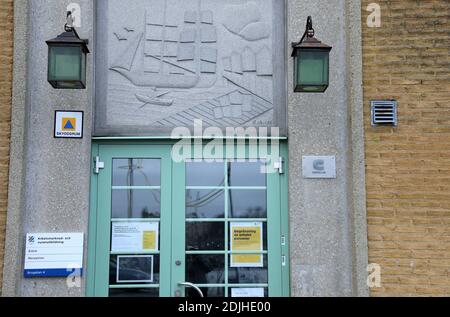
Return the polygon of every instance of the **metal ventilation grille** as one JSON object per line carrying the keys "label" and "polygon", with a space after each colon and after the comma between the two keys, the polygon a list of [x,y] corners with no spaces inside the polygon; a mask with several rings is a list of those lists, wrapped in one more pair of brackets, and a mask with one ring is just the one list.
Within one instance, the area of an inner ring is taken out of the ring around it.
{"label": "metal ventilation grille", "polygon": [[397,117],[397,101],[392,100],[388,101],[371,101],[371,121],[372,126],[397,126],[398,122]]}

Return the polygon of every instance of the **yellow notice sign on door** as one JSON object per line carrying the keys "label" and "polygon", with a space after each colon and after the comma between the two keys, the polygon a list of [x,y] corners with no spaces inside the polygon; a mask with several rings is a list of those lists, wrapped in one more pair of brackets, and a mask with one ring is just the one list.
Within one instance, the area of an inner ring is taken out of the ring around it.
{"label": "yellow notice sign on door", "polygon": [[155,250],[157,249],[156,242],[156,231],[143,231],[143,250]]}
{"label": "yellow notice sign on door", "polygon": [[254,254],[247,253],[241,254],[233,254],[231,257],[231,267],[263,267],[263,257],[260,253],[263,249],[263,224],[260,222],[251,223],[247,222],[235,222],[230,224],[230,231],[231,251],[233,252],[237,251],[244,252],[246,251],[255,252]]}

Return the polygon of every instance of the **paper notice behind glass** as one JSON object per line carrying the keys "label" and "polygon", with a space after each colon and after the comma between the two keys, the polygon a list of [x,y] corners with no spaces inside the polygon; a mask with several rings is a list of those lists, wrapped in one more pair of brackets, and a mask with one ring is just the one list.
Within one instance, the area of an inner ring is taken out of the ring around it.
{"label": "paper notice behind glass", "polygon": [[248,297],[253,298],[260,297],[264,297],[264,288],[232,288],[231,291],[231,297]]}
{"label": "paper notice behind glass", "polygon": [[230,224],[230,231],[231,251],[233,252],[237,251],[242,252],[251,251],[256,253],[249,253],[233,254],[231,257],[231,267],[263,267],[263,256],[261,253],[263,250],[263,222],[234,222]]}
{"label": "paper notice behind glass", "polygon": [[158,241],[159,235],[159,223],[155,222],[113,222],[112,227],[112,234],[111,238],[112,242],[111,251],[131,252],[152,251],[158,251],[159,249]]}

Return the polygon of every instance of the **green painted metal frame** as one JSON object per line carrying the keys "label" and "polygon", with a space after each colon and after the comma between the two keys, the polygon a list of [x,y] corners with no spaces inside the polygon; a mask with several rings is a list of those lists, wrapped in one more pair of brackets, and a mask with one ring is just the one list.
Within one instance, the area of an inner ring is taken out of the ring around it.
{"label": "green painted metal frame", "polygon": [[289,214],[289,177],[288,179],[289,171],[289,160],[287,159],[289,155],[287,143],[284,142],[280,144],[280,153],[283,158],[285,158],[285,173],[280,176],[280,218],[281,234],[283,238],[281,245],[281,251],[284,262],[281,267],[282,281],[282,292],[281,297],[290,297],[291,295],[290,280],[291,282],[290,269],[290,247],[289,243],[290,239]]}
{"label": "green painted metal frame", "polygon": [[[98,175],[92,173],[91,186],[91,209],[89,220],[88,258],[86,292],[87,296],[108,296],[109,277],[108,272],[102,268],[109,267],[110,245],[111,199],[99,200],[98,197],[111,197],[111,164],[107,164],[113,158],[146,157],[162,159],[162,175],[170,175],[170,178],[162,177],[167,182],[163,187],[167,190],[161,192],[161,201],[167,201],[166,205],[161,207],[161,221],[160,225],[161,239],[161,270],[160,285],[149,285],[144,287],[160,287],[160,297],[173,296],[177,290],[184,296],[184,289],[179,287],[178,283],[185,280],[185,266],[186,254],[205,254],[218,252],[201,251],[194,253],[185,251],[185,221],[199,221],[198,219],[185,219],[185,164],[172,162],[170,154],[171,147],[176,141],[115,140],[107,140],[103,139],[95,141],[92,147],[92,157],[100,156],[105,163],[105,169]],[[268,259],[269,273],[269,296],[276,297],[290,297],[289,252],[288,176],[288,166],[285,166],[285,174],[269,173],[267,180],[267,206],[268,210],[277,210],[281,212],[268,212],[267,219],[235,219],[231,221],[268,221],[268,248],[270,255]],[[202,287],[225,287],[225,296],[228,296],[228,287],[238,286],[227,283],[228,279],[226,275],[225,284],[198,285]],[[280,155],[287,158],[287,146],[283,141],[280,145]],[[267,287],[267,284],[258,284],[252,285],[240,284],[239,287]],[[228,269],[229,251],[223,251],[218,253],[227,254],[225,264]],[[228,235],[229,224],[225,228],[225,239],[228,240]],[[174,264],[178,259],[183,264],[179,266]],[[245,157],[249,158],[249,153],[245,150]],[[172,238],[172,232],[177,234],[176,238]],[[132,287],[134,285],[127,285],[120,288]],[[214,219],[214,221],[224,221],[224,219]],[[119,289],[119,285],[110,287]],[[267,250],[260,254],[268,254]],[[225,241],[227,248],[229,241]],[[163,213],[163,208],[168,211]],[[110,184],[101,186],[98,184]]]}
{"label": "green painted metal frame", "polygon": [[[91,171],[90,196],[90,208],[89,217],[87,255],[86,290],[86,296],[91,297],[95,296],[95,277],[96,255],[96,246],[97,226],[96,217],[98,208],[97,204],[98,198],[98,175],[94,174],[92,167]],[[99,155],[99,145],[93,142],[91,152],[91,162],[94,162],[94,158]]]}
{"label": "green painted metal frame", "polygon": [[[109,268],[110,258],[111,254],[110,249],[111,214],[112,180],[112,161],[116,158],[122,158],[137,157],[161,159],[161,175],[167,175],[170,177],[161,177],[161,219],[148,219],[148,221],[154,221],[159,220],[160,224],[160,252],[152,252],[152,254],[159,254],[160,258],[160,281],[170,280],[171,272],[170,268],[171,258],[170,252],[171,244],[171,196],[171,175],[172,171],[170,150],[167,146],[161,145],[150,146],[141,144],[128,145],[130,146],[102,145],[95,145],[97,148],[93,157],[99,155],[105,164],[105,168],[97,175],[92,175],[93,189],[97,189],[97,194],[92,193],[94,205],[95,211],[91,207],[89,241],[90,248],[94,249],[93,253],[89,253],[91,259],[95,259],[88,267],[88,273],[87,294],[91,296],[107,297],[109,292]],[[170,287],[163,282],[160,286],[160,296],[165,297],[170,296]],[[98,199],[98,197],[108,197],[108,199]]]}

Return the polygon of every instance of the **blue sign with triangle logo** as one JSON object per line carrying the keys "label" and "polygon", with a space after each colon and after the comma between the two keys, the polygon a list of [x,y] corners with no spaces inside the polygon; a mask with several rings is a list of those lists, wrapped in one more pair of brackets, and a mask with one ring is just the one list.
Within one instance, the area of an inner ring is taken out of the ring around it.
{"label": "blue sign with triangle logo", "polygon": [[65,126],[64,125],[64,129],[74,129],[73,125],[71,121],[72,120],[68,120]]}
{"label": "blue sign with triangle logo", "polygon": [[63,131],[75,131],[76,127],[76,118],[70,118],[66,117],[65,119],[63,116],[62,121],[62,127]]}

